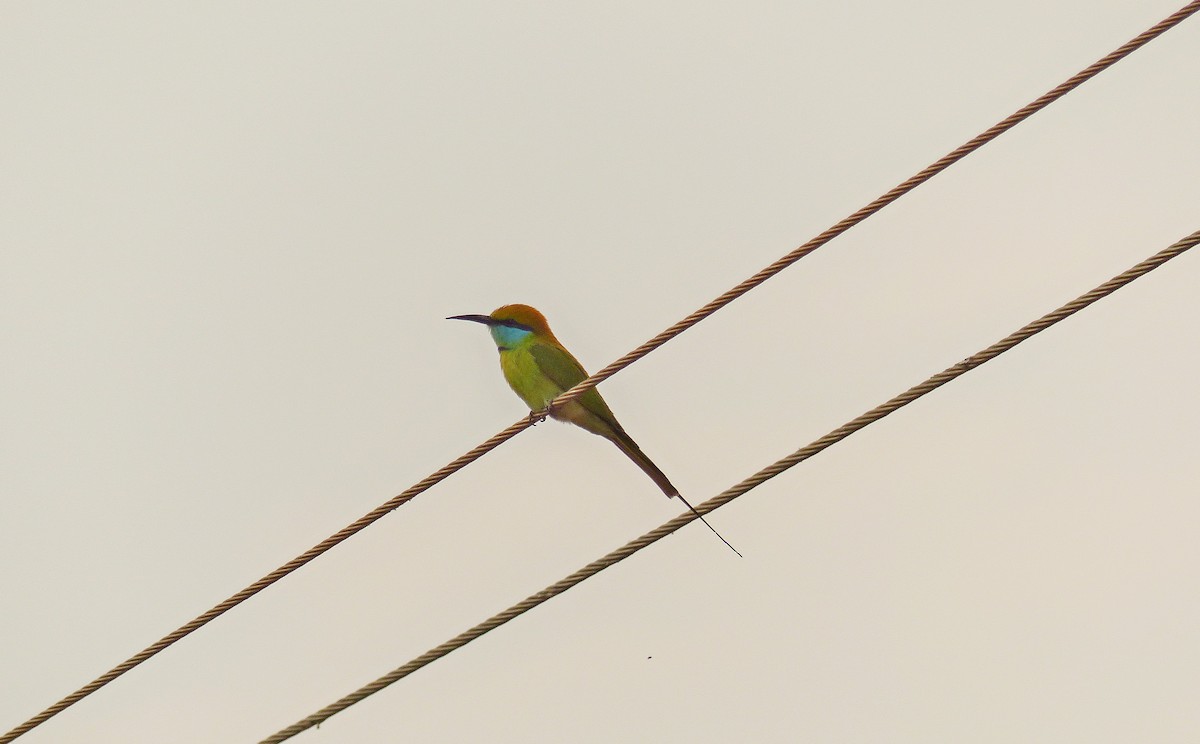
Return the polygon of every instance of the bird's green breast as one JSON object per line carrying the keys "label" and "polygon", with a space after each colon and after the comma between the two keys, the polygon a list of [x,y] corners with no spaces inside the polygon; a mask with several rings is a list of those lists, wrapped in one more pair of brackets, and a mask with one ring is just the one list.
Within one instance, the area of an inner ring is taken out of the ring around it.
{"label": "bird's green breast", "polygon": [[565,390],[542,371],[533,353],[533,342],[518,345],[513,348],[500,350],[501,367],[506,380],[514,391],[532,410],[542,410],[554,398]]}

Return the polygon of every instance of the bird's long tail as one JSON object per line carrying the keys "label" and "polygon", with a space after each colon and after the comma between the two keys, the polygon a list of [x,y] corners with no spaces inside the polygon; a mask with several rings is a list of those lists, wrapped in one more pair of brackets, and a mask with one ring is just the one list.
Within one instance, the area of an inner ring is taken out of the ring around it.
{"label": "bird's long tail", "polygon": [[617,445],[619,449],[644,471],[669,498],[680,496],[678,489],[671,483],[667,477],[644,453],[632,438],[622,431],[609,438]]}
{"label": "bird's long tail", "polygon": [[644,453],[632,438],[622,431],[609,438],[618,446],[618,448],[646,473],[667,496],[673,498],[677,497],[698,519],[738,556],[742,557],[741,553],[733,546],[683,497],[666,476]]}

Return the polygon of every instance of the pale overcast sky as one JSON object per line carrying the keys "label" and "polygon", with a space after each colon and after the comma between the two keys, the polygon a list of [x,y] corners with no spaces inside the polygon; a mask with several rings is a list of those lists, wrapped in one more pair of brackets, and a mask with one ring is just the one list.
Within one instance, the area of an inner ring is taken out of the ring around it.
{"label": "pale overcast sky", "polygon": [[[0,732],[8,730],[322,539],[523,415],[483,327],[443,320],[517,301],[537,305],[586,367],[596,370],[1180,7],[1184,0],[929,0],[901,3],[47,2],[0,5],[0,598]],[[1200,740],[1200,488],[1199,249],[710,515],[743,560],[696,524],[294,739],[305,742],[1192,742]],[[1200,228],[1200,18],[1194,18],[600,387],[626,429],[695,504]],[[534,428],[19,740],[23,744],[256,742],[681,512],[608,442],[559,423]]]}

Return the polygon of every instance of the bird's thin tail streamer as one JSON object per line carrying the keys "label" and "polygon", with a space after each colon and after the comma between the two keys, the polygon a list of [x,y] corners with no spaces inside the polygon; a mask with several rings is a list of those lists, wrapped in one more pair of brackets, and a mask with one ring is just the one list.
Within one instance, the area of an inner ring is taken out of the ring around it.
{"label": "bird's thin tail streamer", "polygon": [[713,527],[697,509],[680,494],[676,493],[676,497],[715,535],[739,557],[745,557],[736,548]]}

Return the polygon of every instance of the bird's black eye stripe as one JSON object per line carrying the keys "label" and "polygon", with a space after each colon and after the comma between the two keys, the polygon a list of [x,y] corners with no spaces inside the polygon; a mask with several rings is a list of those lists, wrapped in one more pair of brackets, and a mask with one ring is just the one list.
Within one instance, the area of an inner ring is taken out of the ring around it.
{"label": "bird's black eye stripe", "polygon": [[499,324],[504,326],[529,332],[533,332],[533,329],[529,326],[520,323],[514,320],[502,320]]}

